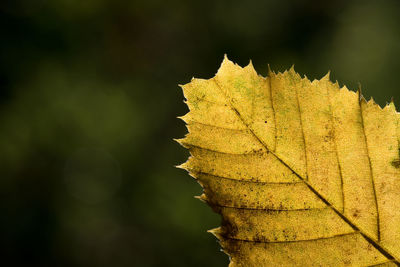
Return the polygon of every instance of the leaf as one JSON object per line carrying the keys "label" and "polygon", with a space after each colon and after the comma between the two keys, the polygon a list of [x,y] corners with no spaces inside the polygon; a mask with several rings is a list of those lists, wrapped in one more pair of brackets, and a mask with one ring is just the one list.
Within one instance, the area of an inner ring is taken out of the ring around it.
{"label": "leaf", "polygon": [[243,68],[225,58],[216,76],[208,80],[194,79],[182,87],[190,112],[181,118],[186,122],[189,132],[185,138],[178,141],[191,152],[191,156],[187,162],[180,166],[190,172],[204,188],[204,193],[199,198],[207,203],[222,216],[222,227],[210,231],[218,238],[223,249],[231,258],[230,266],[399,266],[400,256],[400,167],[399,161],[400,116],[392,102],[382,109],[372,100],[367,102],[361,95],[330,81],[329,74],[319,80],[310,81],[296,73],[293,68],[283,73],[269,72],[267,77],[258,76],[251,63]]}

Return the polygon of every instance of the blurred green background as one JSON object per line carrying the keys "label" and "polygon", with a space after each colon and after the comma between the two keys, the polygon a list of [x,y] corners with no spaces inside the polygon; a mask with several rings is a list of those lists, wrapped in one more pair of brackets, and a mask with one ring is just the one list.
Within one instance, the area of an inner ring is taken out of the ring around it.
{"label": "blurred green background", "polygon": [[400,1],[254,1],[164,1],[158,0],[136,1],[108,0],[27,0],[23,1],[3,1],[0,5],[0,173],[2,262],[10,261],[15,266],[224,266],[230,261],[219,249],[218,241],[205,231],[220,225],[220,218],[193,196],[201,193],[201,187],[183,171],[172,167],[185,161],[189,153],[171,139],[185,136],[185,125],[175,117],[186,113],[182,92],[177,85],[189,82],[191,77],[210,78],[215,74],[225,53],[235,62],[245,66],[251,58],[258,72],[266,76],[268,62],[274,70],[281,71],[295,64],[296,70],[312,79],[321,77],[330,69],[332,78],[354,90],[361,82],[365,96],[373,96],[382,106],[393,96],[399,106],[400,34]]}

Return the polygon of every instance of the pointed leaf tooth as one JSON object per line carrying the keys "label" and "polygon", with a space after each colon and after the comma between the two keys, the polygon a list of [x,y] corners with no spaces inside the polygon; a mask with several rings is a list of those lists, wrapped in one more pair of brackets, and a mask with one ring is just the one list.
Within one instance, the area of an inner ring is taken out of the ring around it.
{"label": "pointed leaf tooth", "polygon": [[371,97],[369,101],[368,101],[367,105],[372,107],[377,110],[383,110],[381,106],[378,104],[376,102],[372,96]]}
{"label": "pointed leaf tooth", "polygon": [[324,75],[320,80],[325,80],[330,81],[330,75],[331,71],[330,70],[327,72],[328,73]]}
{"label": "pointed leaf tooth", "polygon": [[195,196],[195,198],[200,200],[201,201],[205,203],[208,203],[208,199],[206,195],[207,194],[202,193],[204,194],[202,194],[199,196]]}
{"label": "pointed leaf tooth", "polygon": [[396,108],[394,102],[390,102],[382,109],[391,113],[397,113]]}
{"label": "pointed leaf tooth", "polygon": [[240,67],[233,62],[229,60],[227,56],[225,56],[223,61],[218,70],[216,76],[220,76],[224,75],[229,74],[230,71],[236,71],[239,69],[241,69],[241,67]]}
{"label": "pointed leaf tooth", "polygon": [[373,103],[371,104],[376,104],[375,100],[374,100],[373,96],[371,96],[369,102]]}
{"label": "pointed leaf tooth", "polygon": [[[344,86],[339,89],[342,90],[346,92],[354,92],[350,90],[347,88],[348,87],[344,85]],[[358,92],[355,92],[357,95],[358,97]]]}
{"label": "pointed leaf tooth", "polygon": [[173,139],[173,141],[175,141],[181,145],[182,146],[186,148],[189,148],[187,144],[186,142],[185,144],[185,138],[182,138],[178,139]]}
{"label": "pointed leaf tooth", "polygon": [[367,101],[363,95],[362,96],[362,91],[361,86],[359,86],[357,92],[356,91],[359,101],[360,102],[366,104],[367,104]]}
{"label": "pointed leaf tooth", "polygon": [[248,72],[253,76],[258,76],[258,75],[253,65],[251,60],[250,60],[248,65],[244,68],[243,69],[243,70]]}
{"label": "pointed leaf tooth", "polygon": [[177,116],[176,118],[181,120],[186,123],[187,123],[188,114],[190,113],[188,113],[182,116]]}
{"label": "pointed leaf tooth", "polygon": [[394,106],[393,107],[395,112],[398,113],[397,108],[393,97],[390,104]]}
{"label": "pointed leaf tooth", "polygon": [[216,228],[212,229],[211,229],[207,231],[207,232],[212,234],[219,239],[223,238],[222,237],[221,232],[221,227]]}
{"label": "pointed leaf tooth", "polygon": [[268,73],[267,71],[267,76],[276,75],[276,73],[275,72],[271,70],[270,64],[267,65]]}
{"label": "pointed leaf tooth", "polygon": [[385,106],[384,105],[384,109],[389,109],[389,110],[394,108],[393,102],[387,102]]}
{"label": "pointed leaf tooth", "polygon": [[187,160],[187,161],[179,165],[176,165],[175,167],[180,169],[187,170],[188,170],[188,164],[189,160]]}
{"label": "pointed leaf tooth", "polygon": [[203,187],[203,185],[200,181],[197,176],[197,173],[195,172],[191,172],[193,171],[188,170],[189,175],[193,178]]}
{"label": "pointed leaf tooth", "polygon": [[362,93],[362,88],[361,83],[358,83],[358,86],[357,91],[361,99]]}

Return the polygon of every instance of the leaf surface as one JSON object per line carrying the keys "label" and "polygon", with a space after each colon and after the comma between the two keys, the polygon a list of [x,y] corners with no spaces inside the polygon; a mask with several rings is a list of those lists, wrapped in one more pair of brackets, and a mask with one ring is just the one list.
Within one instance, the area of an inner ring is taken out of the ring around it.
{"label": "leaf surface", "polygon": [[293,68],[282,73],[269,72],[267,77],[258,76],[251,63],[243,68],[225,58],[216,76],[208,80],[194,79],[182,87],[190,112],[181,118],[186,122],[189,133],[178,141],[191,152],[191,156],[188,161],[180,166],[188,171],[202,186],[205,192],[199,198],[207,203],[222,216],[222,226],[211,231],[220,241],[222,248],[231,258],[230,266],[397,266],[400,260],[400,161],[399,157],[400,117],[392,102],[382,109],[372,100],[367,102],[361,95],[330,81],[329,74],[319,80],[310,81],[296,73]]}

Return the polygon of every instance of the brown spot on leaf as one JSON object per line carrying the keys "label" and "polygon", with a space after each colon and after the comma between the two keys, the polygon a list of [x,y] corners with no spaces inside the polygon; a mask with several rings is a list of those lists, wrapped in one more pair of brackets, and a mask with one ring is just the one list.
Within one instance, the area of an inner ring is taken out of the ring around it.
{"label": "brown spot on leaf", "polygon": [[400,147],[398,150],[399,154],[399,158],[394,160],[391,162],[392,166],[394,166],[396,168],[400,168]]}
{"label": "brown spot on leaf", "polygon": [[394,166],[396,168],[400,168],[400,160],[396,159],[398,160],[394,160],[391,162],[392,166]]}

